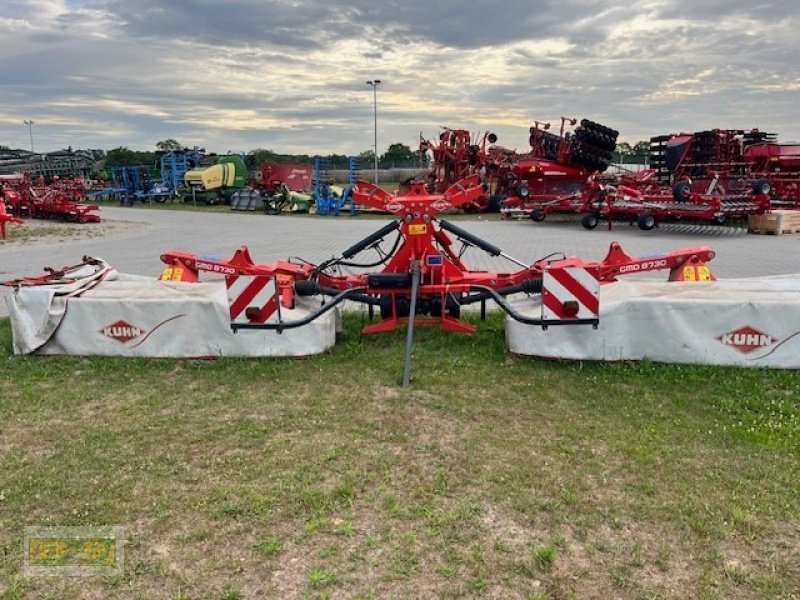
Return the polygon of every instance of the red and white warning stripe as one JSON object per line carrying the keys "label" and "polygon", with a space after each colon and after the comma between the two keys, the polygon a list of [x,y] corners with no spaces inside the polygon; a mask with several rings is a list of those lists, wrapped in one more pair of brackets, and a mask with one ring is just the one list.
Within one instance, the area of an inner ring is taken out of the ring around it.
{"label": "red and white warning stripe", "polygon": [[542,309],[542,320],[589,319],[598,318],[599,312],[599,282],[586,268],[576,267],[563,267],[544,270],[543,274]]}
{"label": "red and white warning stripe", "polygon": [[[243,323],[265,323],[276,310],[278,301],[275,282],[272,277],[239,275],[226,277],[227,292],[230,308],[230,317],[232,322]],[[246,312],[249,307],[254,307],[259,310],[256,315],[252,308],[250,319]]]}

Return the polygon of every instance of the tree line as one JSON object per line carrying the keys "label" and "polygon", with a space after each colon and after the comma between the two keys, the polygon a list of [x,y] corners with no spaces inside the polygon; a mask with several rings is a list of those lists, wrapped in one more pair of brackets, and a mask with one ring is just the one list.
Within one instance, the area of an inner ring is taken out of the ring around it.
{"label": "tree line", "polygon": [[642,164],[646,164],[649,162],[650,142],[646,140],[642,140],[632,145],[627,142],[622,142],[618,143],[612,157],[613,162],[619,163]]}

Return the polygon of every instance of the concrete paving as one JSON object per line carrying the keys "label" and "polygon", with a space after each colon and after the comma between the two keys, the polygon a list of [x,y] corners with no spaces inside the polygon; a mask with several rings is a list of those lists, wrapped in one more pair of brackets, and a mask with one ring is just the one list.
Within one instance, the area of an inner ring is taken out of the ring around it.
{"label": "concrete paving", "polygon": [[[102,206],[102,219],[143,223],[142,227],[116,235],[51,244],[0,247],[0,280],[40,274],[45,266],[58,267],[78,263],[84,255],[101,257],[123,272],[157,276],[163,267],[158,255],[164,250],[175,249],[228,258],[239,245],[248,245],[254,261],[267,263],[280,259],[298,257],[317,263],[339,252],[383,225],[389,219],[343,216],[336,217],[196,212]],[[579,256],[586,260],[598,260],[604,257],[611,241],[618,240],[628,254],[651,255],[691,246],[708,245],[716,250],[717,258],[710,264],[714,273],[721,278],[762,276],[800,272],[800,235],[769,236],[748,234],[742,229],[702,226],[668,225],[649,232],[625,225],[617,225],[609,232],[602,223],[593,231],[584,230],[577,221],[533,223],[529,220],[509,221],[492,214],[470,220],[458,220],[458,225],[502,248],[504,252],[528,264],[555,252]],[[467,264],[476,269],[511,271],[518,269],[513,263],[490,257],[471,247],[465,254]],[[5,302],[0,302],[0,315],[7,315]],[[8,289],[0,288],[0,295],[8,294]],[[386,240],[387,249],[393,240]]]}

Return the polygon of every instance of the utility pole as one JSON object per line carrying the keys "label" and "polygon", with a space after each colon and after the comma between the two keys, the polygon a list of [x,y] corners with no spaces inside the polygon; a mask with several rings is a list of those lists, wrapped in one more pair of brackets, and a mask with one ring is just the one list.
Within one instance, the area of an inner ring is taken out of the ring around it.
{"label": "utility pole", "polygon": [[366,81],[366,85],[371,85],[373,89],[374,124],[374,182],[378,184],[378,156],[377,133],[377,86],[382,83],[379,79]]}
{"label": "utility pole", "polygon": [[23,120],[24,124],[28,125],[29,129],[30,141],[31,149],[31,153],[34,153],[34,143],[33,139],[32,126],[34,125],[34,121],[32,120]]}

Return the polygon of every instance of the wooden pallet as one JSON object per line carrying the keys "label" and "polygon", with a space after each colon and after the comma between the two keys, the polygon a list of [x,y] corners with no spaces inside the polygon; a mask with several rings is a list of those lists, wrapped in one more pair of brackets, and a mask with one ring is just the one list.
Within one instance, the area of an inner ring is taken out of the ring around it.
{"label": "wooden pallet", "polygon": [[749,233],[767,235],[779,235],[796,233],[800,233],[800,229],[792,229],[770,230],[762,230],[750,228],[748,231]]}
{"label": "wooden pallet", "polygon": [[796,233],[800,233],[800,210],[776,210],[771,212],[758,215],[750,215],[748,221],[748,231],[757,234],[778,235]]}

